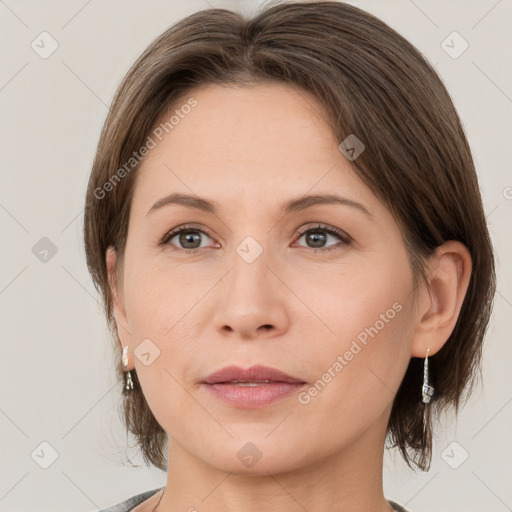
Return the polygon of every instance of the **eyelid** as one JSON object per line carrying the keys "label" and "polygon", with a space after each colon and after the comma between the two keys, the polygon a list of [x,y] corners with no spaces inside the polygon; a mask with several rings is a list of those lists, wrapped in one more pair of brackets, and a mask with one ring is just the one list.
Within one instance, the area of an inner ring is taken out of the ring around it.
{"label": "eyelid", "polygon": [[[351,236],[335,227],[330,225],[317,222],[315,225],[309,224],[302,227],[297,231],[295,241],[299,239],[305,234],[311,231],[324,231],[334,236],[339,238],[344,245],[349,245],[353,240]],[[207,230],[195,224],[184,224],[172,229],[164,235],[159,244],[160,246],[169,245],[169,240],[170,240],[180,233],[188,231],[201,233],[214,240]],[[173,246],[173,249],[190,253],[198,253],[209,247],[203,247],[192,249],[187,249]],[[316,252],[325,252],[337,248],[337,245],[333,247],[329,246],[324,248],[315,248],[303,246],[299,246]]]}
{"label": "eyelid", "polygon": [[[213,240],[213,238],[208,231],[194,224],[184,224],[176,227],[168,231],[163,237],[160,242],[160,245],[164,245],[168,244],[169,240],[183,231],[189,231],[198,232],[203,234],[207,236]],[[177,247],[175,248],[179,250],[190,251],[198,251],[199,249],[184,249]],[[201,249],[205,248],[200,248]]]}
{"label": "eyelid", "polygon": [[345,232],[341,230],[330,225],[325,224],[316,222],[314,226],[309,225],[306,227],[301,227],[298,231],[299,239],[303,235],[308,232],[317,230],[321,231],[325,231],[338,237],[347,244],[353,241],[352,237]]}

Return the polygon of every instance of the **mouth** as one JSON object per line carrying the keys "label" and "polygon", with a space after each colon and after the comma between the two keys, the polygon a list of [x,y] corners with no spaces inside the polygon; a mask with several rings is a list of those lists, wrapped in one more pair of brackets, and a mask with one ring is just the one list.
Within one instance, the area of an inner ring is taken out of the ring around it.
{"label": "mouth", "polygon": [[287,374],[279,370],[264,366],[257,365],[246,369],[236,366],[228,366],[208,376],[201,384],[207,389],[218,399],[232,406],[246,409],[263,407],[289,396],[307,384],[304,380]]}
{"label": "mouth", "polygon": [[228,366],[221,369],[208,376],[203,382],[206,384],[221,384],[225,383],[236,384],[252,384],[256,385],[267,384],[273,382],[289,383],[290,384],[299,383],[303,384],[306,382],[301,379],[287,374],[279,370],[269,367],[260,365],[256,365],[246,369],[236,366]]}
{"label": "mouth", "polygon": [[218,383],[221,384],[230,384],[240,386],[259,386],[263,384],[267,384],[273,382],[277,382],[275,381],[268,380],[260,381],[241,381],[233,380],[235,381],[224,382]]}

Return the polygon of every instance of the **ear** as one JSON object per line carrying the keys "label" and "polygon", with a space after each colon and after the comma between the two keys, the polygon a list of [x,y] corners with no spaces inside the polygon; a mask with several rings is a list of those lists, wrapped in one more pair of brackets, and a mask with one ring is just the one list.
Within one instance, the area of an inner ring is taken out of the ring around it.
{"label": "ear", "polygon": [[111,245],[106,252],[106,263],[108,278],[113,304],[113,310],[116,326],[118,338],[121,352],[125,346],[129,346],[128,355],[129,364],[126,369],[129,370],[133,369],[130,363],[132,359],[130,357],[131,339],[131,335],[128,329],[128,324],[126,312],[124,305],[122,286],[120,286],[120,279],[117,271],[116,270],[116,262],[117,256],[114,248]]}
{"label": "ear", "polygon": [[431,348],[429,355],[433,355],[441,349],[453,331],[459,315],[470,280],[472,265],[470,253],[465,245],[457,241],[448,241],[437,248],[429,263],[430,272],[429,277],[430,291],[424,283],[420,291],[417,311],[419,319],[415,329],[411,347],[411,356],[425,358],[428,348]]}

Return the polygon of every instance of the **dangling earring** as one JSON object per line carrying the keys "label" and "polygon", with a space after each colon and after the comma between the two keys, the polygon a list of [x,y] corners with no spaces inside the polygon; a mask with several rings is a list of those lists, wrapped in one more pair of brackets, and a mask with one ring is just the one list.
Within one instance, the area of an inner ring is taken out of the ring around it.
{"label": "dangling earring", "polygon": [[128,370],[126,373],[126,382],[125,389],[127,390],[131,390],[134,388],[132,379],[130,370],[129,372]]}
{"label": "dangling earring", "polygon": [[430,351],[430,347],[429,346],[424,362],[424,371],[422,391],[422,402],[426,404],[429,403],[434,392],[434,388],[429,385],[428,374],[428,355]]}
{"label": "dangling earring", "polygon": [[[133,389],[133,382],[130,371],[126,371],[126,381],[125,390],[129,390]],[[126,347],[123,347],[122,362],[123,367],[126,368],[128,365],[128,346],[124,346]]]}

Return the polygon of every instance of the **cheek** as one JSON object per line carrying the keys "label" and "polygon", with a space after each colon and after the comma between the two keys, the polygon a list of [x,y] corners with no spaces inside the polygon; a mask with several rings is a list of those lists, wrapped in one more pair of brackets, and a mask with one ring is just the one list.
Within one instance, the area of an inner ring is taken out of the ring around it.
{"label": "cheek", "polygon": [[[399,270],[407,267],[389,265],[387,271],[376,266],[368,266],[363,273],[356,270],[339,275],[308,291],[308,304],[313,304],[318,317],[308,322],[307,332],[312,340],[307,356],[309,372],[315,385],[303,397],[303,403],[316,403],[320,413],[337,406],[353,415],[382,412],[392,399],[398,388],[410,358],[409,342],[412,334],[411,277]],[[303,281],[304,292],[309,285]]]}
{"label": "cheek", "polygon": [[199,312],[197,306],[205,292],[212,285],[198,280],[192,280],[177,269],[162,264],[150,264],[127,267],[125,283],[125,304],[129,330],[134,352],[135,368],[151,408],[157,407],[162,395],[162,386],[169,392],[169,396],[179,396],[183,391],[177,382],[183,382],[183,378],[192,364],[201,339],[195,335]]}
{"label": "cheek", "polygon": [[[304,297],[304,303],[308,310],[308,322],[321,338],[323,344],[336,352],[356,338],[363,346],[367,342],[392,338],[391,333],[403,328],[404,309],[411,297],[412,282],[411,277],[404,270],[406,263],[383,254],[379,255],[375,253],[365,259],[349,264],[340,265],[339,269],[331,267],[325,272],[317,272],[313,275],[304,273],[293,280],[294,289],[299,297]],[[299,324],[301,319],[296,319]]]}
{"label": "cheek", "polygon": [[163,341],[166,335],[169,336],[173,329],[189,321],[194,317],[193,306],[197,304],[204,292],[198,281],[184,279],[183,274],[179,269],[157,263],[152,263],[149,257],[146,263],[128,269],[125,288],[126,292],[125,302],[127,318],[132,329],[132,335],[152,338]]}

